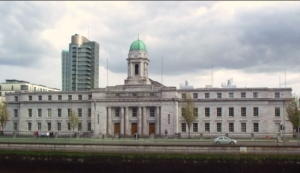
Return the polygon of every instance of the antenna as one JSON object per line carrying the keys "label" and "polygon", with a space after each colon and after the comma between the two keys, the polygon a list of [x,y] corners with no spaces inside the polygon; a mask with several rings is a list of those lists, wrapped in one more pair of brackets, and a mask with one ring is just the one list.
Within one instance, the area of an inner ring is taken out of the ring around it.
{"label": "antenna", "polygon": [[212,66],[211,77],[211,87],[213,87],[213,64],[212,62]]}
{"label": "antenna", "polygon": [[286,68],[285,70],[285,89],[286,87]]}
{"label": "antenna", "polygon": [[281,88],[281,82],[280,73],[279,76],[279,88]]}
{"label": "antenna", "polygon": [[161,86],[162,88],[163,76],[163,58],[162,56],[161,67]]}
{"label": "antenna", "polygon": [[107,58],[107,88],[108,86],[108,56]]}

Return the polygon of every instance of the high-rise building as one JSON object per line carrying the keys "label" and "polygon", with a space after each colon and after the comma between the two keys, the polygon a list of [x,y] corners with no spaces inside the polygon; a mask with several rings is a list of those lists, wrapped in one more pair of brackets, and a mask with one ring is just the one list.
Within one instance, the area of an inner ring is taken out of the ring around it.
{"label": "high-rise building", "polygon": [[69,51],[62,50],[62,91],[78,91],[94,89],[99,87],[99,45],[96,41],[91,41],[84,37],[76,34],[71,37],[71,42],[69,45]]}

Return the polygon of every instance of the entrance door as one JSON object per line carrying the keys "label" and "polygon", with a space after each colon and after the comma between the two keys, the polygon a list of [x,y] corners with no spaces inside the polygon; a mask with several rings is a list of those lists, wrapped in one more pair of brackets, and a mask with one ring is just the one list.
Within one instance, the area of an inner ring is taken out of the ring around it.
{"label": "entrance door", "polygon": [[151,133],[155,134],[155,123],[149,123],[149,135],[153,134]]}
{"label": "entrance door", "polygon": [[137,123],[132,123],[131,126],[131,134],[134,135],[134,133],[137,133]]}
{"label": "entrance door", "polygon": [[114,123],[114,134],[118,134],[116,133],[120,134],[120,123]]}

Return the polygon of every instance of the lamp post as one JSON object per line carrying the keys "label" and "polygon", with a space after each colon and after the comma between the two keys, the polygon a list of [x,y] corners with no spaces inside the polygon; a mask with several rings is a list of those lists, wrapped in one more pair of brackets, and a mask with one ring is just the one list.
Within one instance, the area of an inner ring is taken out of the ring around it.
{"label": "lamp post", "polygon": [[[284,147],[285,145],[285,112],[284,114],[285,110],[284,111],[285,103],[285,98],[283,98],[283,135]],[[284,96],[284,94],[280,94],[283,96]]]}
{"label": "lamp post", "polygon": [[95,136],[95,132],[96,128],[95,130],[96,118],[96,103],[95,99],[93,99],[94,103],[94,131],[93,132]]}

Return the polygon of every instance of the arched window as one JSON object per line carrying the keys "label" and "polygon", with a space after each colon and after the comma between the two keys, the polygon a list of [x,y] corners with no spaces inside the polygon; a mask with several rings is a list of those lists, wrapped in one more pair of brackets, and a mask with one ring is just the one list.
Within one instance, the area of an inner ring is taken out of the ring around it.
{"label": "arched window", "polygon": [[138,75],[139,73],[139,65],[137,64],[135,64],[135,75]]}

